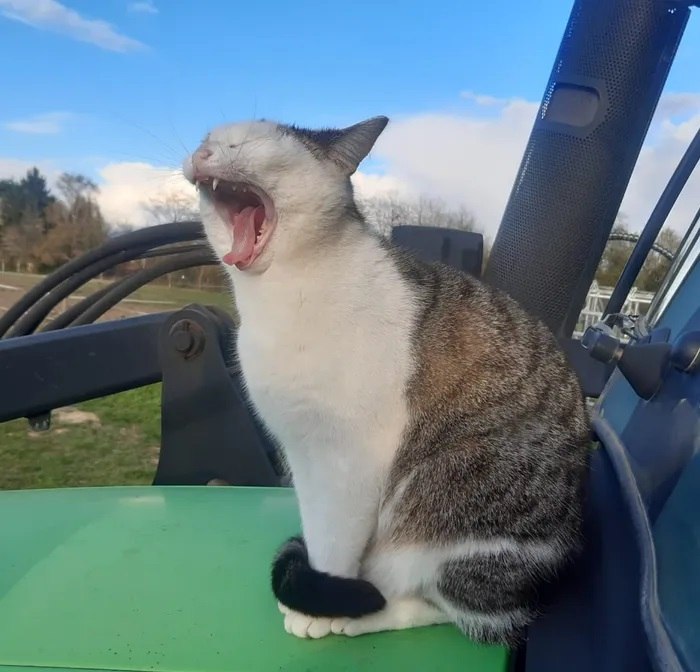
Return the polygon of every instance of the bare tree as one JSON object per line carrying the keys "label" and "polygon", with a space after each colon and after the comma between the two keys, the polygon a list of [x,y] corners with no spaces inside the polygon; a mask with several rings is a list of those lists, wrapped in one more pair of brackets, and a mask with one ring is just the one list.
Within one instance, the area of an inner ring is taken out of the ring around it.
{"label": "bare tree", "polygon": [[394,194],[358,199],[358,205],[370,224],[384,236],[389,236],[393,227],[400,225],[410,225],[431,226],[472,231],[476,229],[476,221],[473,215],[466,207],[450,208],[440,199],[422,196],[415,200],[403,199]]}
{"label": "bare tree", "polygon": [[67,206],[71,208],[78,199],[90,200],[96,195],[99,190],[96,184],[84,175],[72,173],[63,173],[57,180],[56,187],[62,195]]}
{"label": "bare tree", "polygon": [[44,234],[35,244],[32,250],[34,259],[45,269],[51,269],[72,259],[101,244],[107,238],[107,225],[94,198],[98,191],[97,185],[91,179],[79,174],[64,173],[58,178],[57,187],[64,199],[54,202],[46,208],[44,215],[46,226]]}
{"label": "bare tree", "polygon": [[152,198],[145,202],[143,206],[153,219],[155,223],[163,223],[184,221],[198,219],[199,214],[196,202],[184,195],[185,194],[171,193]]}
{"label": "bare tree", "polygon": [[107,238],[107,226],[95,201],[78,194],[70,206],[63,202],[56,202],[47,208],[46,217],[49,229],[34,248],[34,255],[44,268],[54,268],[100,245]]}
{"label": "bare tree", "polygon": [[26,211],[22,215],[18,225],[5,228],[3,234],[3,269],[6,261],[14,265],[17,272],[34,270],[35,252],[42,239],[44,228],[44,223],[40,216],[31,211]]}
{"label": "bare tree", "polygon": [[[143,203],[143,207],[150,215],[154,224],[177,222],[199,219],[199,213],[196,201],[182,193],[169,193],[154,197]],[[195,285],[200,289],[211,280],[215,284],[217,280],[215,273],[205,267],[185,269],[181,272],[167,274],[167,280],[168,286],[172,286],[174,277],[177,283],[183,281],[188,285]],[[147,261],[143,261],[145,267]]]}

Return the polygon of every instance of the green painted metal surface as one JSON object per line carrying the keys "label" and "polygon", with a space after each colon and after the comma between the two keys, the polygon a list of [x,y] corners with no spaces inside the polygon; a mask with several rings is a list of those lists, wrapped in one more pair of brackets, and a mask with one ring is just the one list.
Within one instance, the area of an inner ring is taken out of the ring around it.
{"label": "green painted metal surface", "polygon": [[148,670],[245,672],[272,671],[408,670],[502,672],[507,668],[507,650],[473,644],[450,625],[348,638],[333,636],[320,640],[300,640],[286,634],[269,586],[269,561],[280,542],[300,529],[293,493],[287,489],[195,487],[143,488],[94,488],[0,493],[0,668],[5,672],[27,668],[101,670]]}

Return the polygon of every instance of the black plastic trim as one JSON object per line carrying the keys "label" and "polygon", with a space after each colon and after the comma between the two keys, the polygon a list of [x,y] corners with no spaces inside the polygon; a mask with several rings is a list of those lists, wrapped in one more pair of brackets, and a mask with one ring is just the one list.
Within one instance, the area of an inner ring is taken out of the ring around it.
{"label": "black plastic trim", "polygon": [[663,622],[658,594],[656,553],[649,518],[622,440],[608,422],[597,413],[593,418],[593,427],[609,458],[619,483],[622,496],[627,508],[636,533],[641,566],[640,589],[640,606],[643,625],[648,639],[649,653],[653,658],[656,669],[668,672],[683,672],[683,668],[679,660]]}

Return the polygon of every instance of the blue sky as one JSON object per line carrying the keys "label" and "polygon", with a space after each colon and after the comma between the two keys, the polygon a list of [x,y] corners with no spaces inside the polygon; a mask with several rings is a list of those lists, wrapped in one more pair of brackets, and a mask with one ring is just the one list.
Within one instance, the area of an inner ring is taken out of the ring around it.
{"label": "blue sky", "polygon": [[459,105],[459,92],[468,89],[497,96],[540,97],[569,10],[568,3],[557,0],[535,3],[510,2],[507,11],[490,3],[424,2],[264,2],[158,2],[157,13],[129,11],[129,3],[122,0],[68,0],[64,3],[84,16],[109,21],[116,31],[146,46],[125,45],[126,53],[109,51],[49,30],[41,30],[6,19],[0,21],[0,49],[14,65],[2,73],[3,89],[17,92],[2,105],[3,121],[28,118],[41,113],[65,111],[81,115],[80,123],[66,123],[66,132],[51,138],[2,133],[4,151],[40,159],[49,154],[57,156],[115,155],[125,150],[151,159],[165,150],[163,143],[178,149],[178,134],[186,144],[194,142],[211,123],[262,115],[307,124],[341,124],[379,113],[391,116]]}
{"label": "blue sky", "polygon": [[[495,114],[490,107],[459,96],[464,90],[507,100],[539,101],[572,4],[561,0],[485,2],[406,2],[226,2],[95,0],[0,0],[0,54],[5,65],[0,76],[0,158],[88,172],[94,178],[106,163],[142,161],[155,166],[176,165],[212,124],[259,115],[308,125],[343,124],[381,113],[400,121],[435,112],[450,116]],[[669,80],[667,91],[700,93],[700,18],[693,17]]]}

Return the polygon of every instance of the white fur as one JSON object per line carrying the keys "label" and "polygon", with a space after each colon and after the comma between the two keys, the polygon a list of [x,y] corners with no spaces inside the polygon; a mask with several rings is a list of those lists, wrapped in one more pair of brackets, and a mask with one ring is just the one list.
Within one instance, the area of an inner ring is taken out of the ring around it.
{"label": "white fur", "polygon": [[376,527],[381,490],[407,421],[407,407],[401,391],[413,369],[409,340],[414,305],[408,289],[391,266],[380,262],[385,252],[373,240],[362,237],[332,258],[321,257],[295,274],[276,260],[263,276],[233,279],[242,322],[238,342],[240,360],[249,394],[267,425],[284,447],[299,501],[304,535],[313,567],[341,576],[357,576],[362,555]]}
{"label": "white fur", "polygon": [[449,622],[451,618],[445,612],[420,598],[410,597],[405,597],[390,601],[383,610],[357,619],[344,618],[332,619],[330,626],[333,633],[354,636],[390,630],[398,630],[442,624]]}

